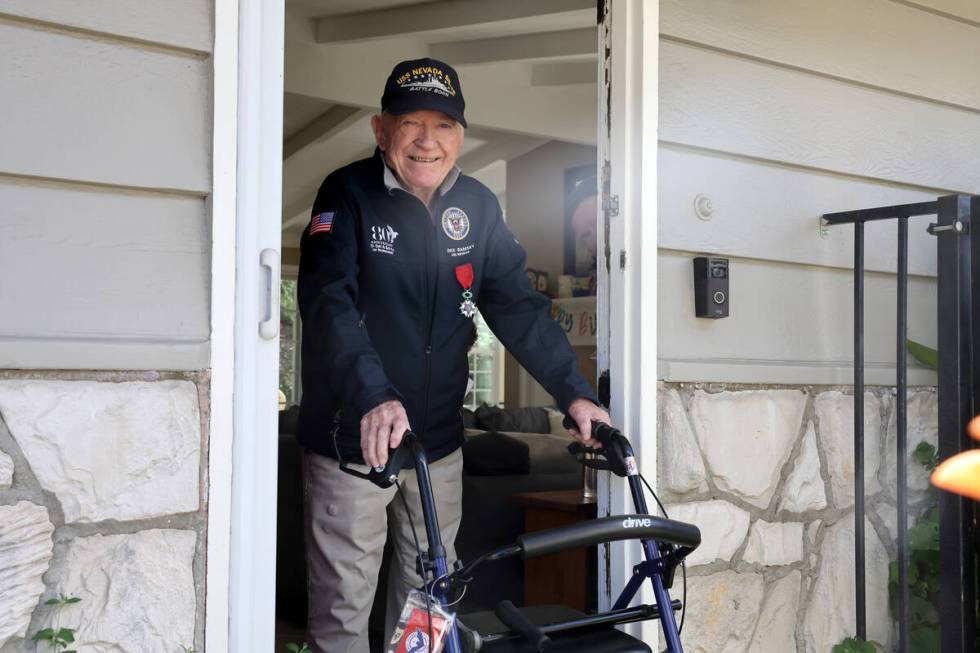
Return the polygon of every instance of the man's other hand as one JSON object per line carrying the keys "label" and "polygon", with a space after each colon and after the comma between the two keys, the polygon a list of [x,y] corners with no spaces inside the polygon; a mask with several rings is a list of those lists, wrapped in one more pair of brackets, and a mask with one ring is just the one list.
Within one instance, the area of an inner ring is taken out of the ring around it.
{"label": "man's other hand", "polygon": [[601,448],[601,444],[591,437],[592,428],[591,424],[593,420],[607,424],[611,424],[611,418],[605,410],[587,399],[581,398],[575,400],[569,405],[568,414],[578,425],[578,429],[569,429],[570,433],[585,446],[592,448]]}
{"label": "man's other hand", "polygon": [[410,427],[404,407],[399,400],[390,400],[377,406],[364,415],[360,422],[361,446],[362,454],[365,461],[372,468],[382,466],[387,463],[389,449],[397,447],[400,443],[404,434]]}

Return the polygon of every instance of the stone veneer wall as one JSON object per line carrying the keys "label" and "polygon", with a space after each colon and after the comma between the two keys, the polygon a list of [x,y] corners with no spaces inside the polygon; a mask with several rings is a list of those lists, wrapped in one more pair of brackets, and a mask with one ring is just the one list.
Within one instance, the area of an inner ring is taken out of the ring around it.
{"label": "stone veneer wall", "polygon": [[[702,530],[703,545],[689,558],[686,626],[683,637],[687,653],[829,653],[834,645],[855,634],[854,591],[853,393],[851,388],[802,386],[773,388],[756,386],[663,384],[660,391],[658,474],[660,492],[671,517],[697,524]],[[865,394],[866,546],[868,637],[888,652],[896,638],[888,604],[888,563],[895,557],[896,491],[896,438],[894,388],[872,388]],[[908,437],[910,453],[922,439],[936,445],[938,419],[935,389],[917,388],[909,391]],[[920,465],[909,460],[910,511],[914,516],[922,512],[929,477]],[[680,576],[672,594],[680,597]]]}
{"label": "stone veneer wall", "polygon": [[[30,635],[54,624],[75,628],[79,652],[180,653],[182,645],[203,650],[206,504],[207,376],[203,373],[146,373],[0,372],[0,653],[24,653],[36,651]],[[43,602],[62,593],[82,599],[55,614]]]}

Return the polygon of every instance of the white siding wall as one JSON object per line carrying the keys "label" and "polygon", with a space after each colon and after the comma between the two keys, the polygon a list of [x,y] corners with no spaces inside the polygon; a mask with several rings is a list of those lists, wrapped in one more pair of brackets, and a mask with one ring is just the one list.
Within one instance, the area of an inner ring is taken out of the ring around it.
{"label": "white siding wall", "polygon": [[[887,0],[827,0],[818,4],[801,0],[661,0],[660,153],[659,215],[660,275],[659,337],[660,377],[668,381],[707,380],[765,383],[846,383],[850,381],[852,227],[836,227],[821,235],[817,220],[821,213],[928,200],[954,192],[980,192],[980,79],[975,72],[980,50],[980,29],[973,1],[939,0],[918,3]],[[873,271],[866,284],[868,382],[893,383],[894,337],[895,226],[892,221],[867,227],[867,268]],[[928,217],[911,222],[910,337],[935,344],[935,241],[924,233]],[[701,251],[731,257],[731,317],[718,321],[694,319],[691,257]],[[709,221],[698,220],[693,207],[697,195],[709,197],[715,209]],[[930,373],[913,372],[911,382],[931,382]]]}
{"label": "white siding wall", "polygon": [[208,366],[210,250],[208,197],[211,189],[211,60],[213,9],[209,0],[179,0],[157,5],[136,0],[107,0],[98,10],[69,0],[9,0],[0,9],[0,90],[5,109],[0,125],[0,339],[0,368],[204,369]]}

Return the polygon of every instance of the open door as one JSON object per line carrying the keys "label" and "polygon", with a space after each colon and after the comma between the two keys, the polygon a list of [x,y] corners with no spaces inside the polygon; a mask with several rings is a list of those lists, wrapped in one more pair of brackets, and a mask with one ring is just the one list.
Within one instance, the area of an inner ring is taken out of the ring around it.
{"label": "open door", "polygon": [[[633,442],[644,477],[656,488],[657,288],[657,197],[658,49],[658,3],[641,0],[606,0],[599,3],[600,75],[598,152],[602,194],[599,210],[599,323],[598,342],[599,370],[609,370],[611,416]],[[640,560],[639,549],[617,543],[600,552],[599,577],[599,609],[608,608]],[[600,488],[600,509],[611,513],[632,512],[627,485],[608,474],[605,487]],[[658,641],[658,623],[650,621],[632,627],[632,634],[650,643]],[[644,602],[653,602],[652,591],[645,585],[640,596]]]}
{"label": "open door", "polygon": [[[237,143],[222,142],[218,145],[237,148],[237,172],[234,183],[236,202],[234,218],[225,225],[234,235],[234,247],[221,262],[225,283],[220,296],[234,296],[233,351],[222,344],[223,369],[233,369],[233,382],[213,391],[214,405],[232,405],[230,440],[212,432],[209,535],[207,651],[271,651],[274,647],[275,568],[276,562],[277,394],[279,350],[279,314],[281,170],[284,14],[284,0],[241,0],[236,4],[223,1],[218,7],[225,27],[237,23],[237,48],[232,34],[218,32],[225,42],[226,67],[237,64],[237,80],[221,76],[224,121],[237,118]],[[227,106],[227,87],[237,84],[237,107]],[[216,131],[227,134],[226,125],[216,120]],[[225,154],[216,144],[216,156]]]}

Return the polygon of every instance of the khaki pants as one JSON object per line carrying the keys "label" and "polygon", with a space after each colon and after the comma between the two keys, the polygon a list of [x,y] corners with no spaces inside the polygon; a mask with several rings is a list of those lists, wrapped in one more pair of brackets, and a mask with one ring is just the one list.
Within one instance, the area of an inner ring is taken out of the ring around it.
{"label": "khaki pants", "polygon": [[[395,556],[390,569],[385,628],[386,646],[410,589],[423,584],[416,570],[416,550],[408,515],[395,487],[384,489],[342,472],[336,460],[308,452],[304,454],[305,512],[309,608],[306,640],[314,653],[368,653],[368,621],[375,593],[389,521],[392,527]],[[429,466],[442,539],[450,566],[455,559],[454,543],[461,519],[462,453],[458,450]],[[428,548],[415,471],[405,470],[400,473],[400,481],[423,552]]]}

